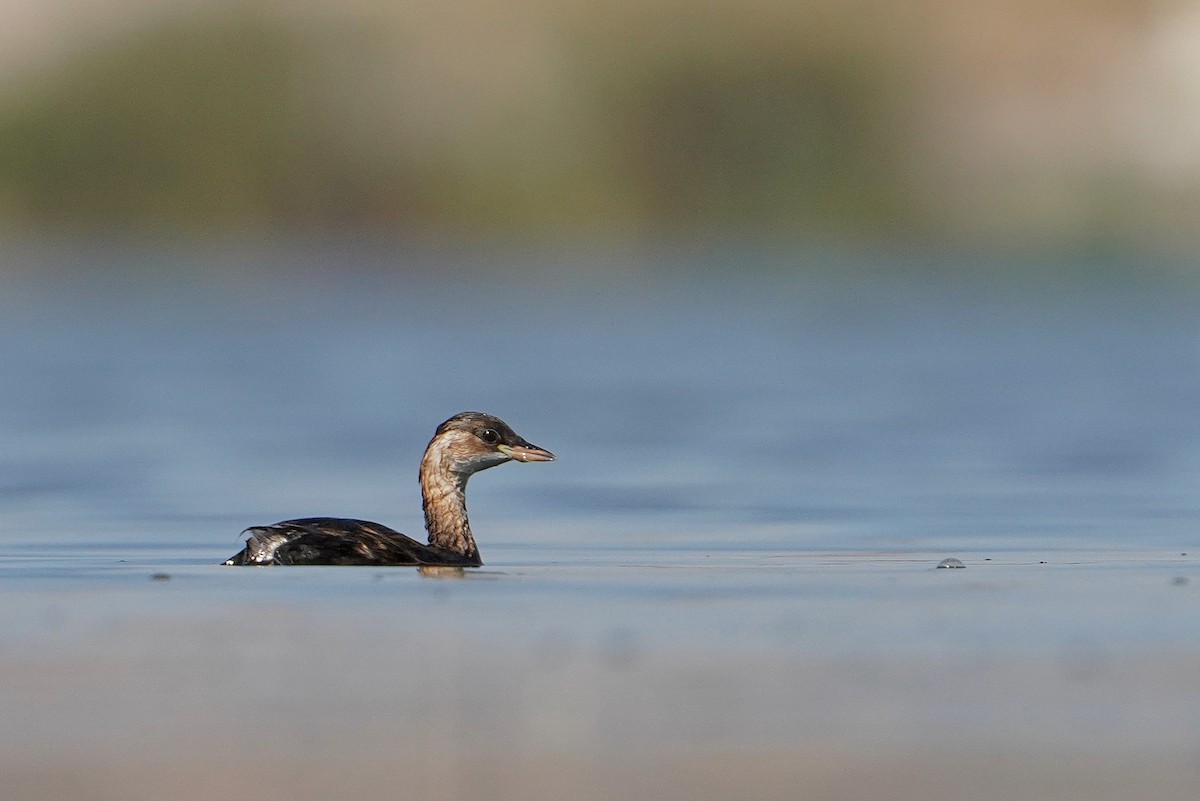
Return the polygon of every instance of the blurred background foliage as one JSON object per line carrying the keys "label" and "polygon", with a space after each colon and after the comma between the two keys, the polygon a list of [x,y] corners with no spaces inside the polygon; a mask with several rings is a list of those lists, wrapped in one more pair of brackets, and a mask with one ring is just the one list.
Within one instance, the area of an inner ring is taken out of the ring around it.
{"label": "blurred background foliage", "polygon": [[832,238],[1084,251],[1195,247],[1200,203],[1200,15],[1185,4],[1144,0],[1069,0],[915,3],[749,0],[427,2],[175,3],[11,0],[0,88],[0,223],[6,231],[93,231],[196,235],[368,230],[402,234],[434,231],[465,238],[718,237]]}

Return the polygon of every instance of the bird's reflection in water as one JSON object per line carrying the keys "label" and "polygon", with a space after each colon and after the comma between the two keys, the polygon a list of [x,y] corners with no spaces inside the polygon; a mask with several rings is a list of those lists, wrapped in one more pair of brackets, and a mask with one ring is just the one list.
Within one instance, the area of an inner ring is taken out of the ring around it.
{"label": "bird's reflection in water", "polygon": [[465,568],[457,566],[443,566],[423,565],[418,567],[418,572],[424,577],[444,579],[464,579],[466,576]]}

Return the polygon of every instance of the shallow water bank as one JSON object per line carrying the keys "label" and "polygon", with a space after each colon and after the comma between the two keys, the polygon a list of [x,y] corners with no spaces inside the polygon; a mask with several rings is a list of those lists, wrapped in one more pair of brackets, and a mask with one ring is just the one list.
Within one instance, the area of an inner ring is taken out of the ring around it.
{"label": "shallow water bank", "polygon": [[13,722],[0,737],[0,761],[13,799],[200,799],[252,789],[258,798],[565,798],[840,798],[865,796],[1078,799],[1183,799],[1196,777],[1200,692],[1194,683],[1200,637],[1200,570],[1193,558],[1156,553],[963,554],[966,570],[942,571],[926,553],[661,553],[497,562],[460,580],[427,578],[410,569],[236,569],[180,560],[100,558],[65,569],[51,560],[6,569],[0,599],[11,613],[44,626],[6,634],[0,716]]}
{"label": "shallow water bank", "polygon": [[[518,641],[430,628],[430,621],[387,626],[378,612],[358,627],[350,610],[325,615],[310,607],[265,603],[252,607],[235,604],[197,620],[150,614],[62,644],[9,649],[0,666],[6,687],[0,706],[8,726],[0,750],[7,797],[17,801],[151,798],[185,800],[253,791],[256,798],[552,798],[760,798],[937,797],[1079,799],[1185,799],[1194,785],[1200,696],[1194,685],[1197,650],[1074,642],[1015,655],[998,650],[953,653],[901,649],[899,656],[867,646],[855,654],[833,655],[808,649],[743,649],[721,645],[666,646],[614,621],[567,629],[530,620]],[[454,607],[458,584],[437,602]],[[973,614],[968,602],[955,619]]]}

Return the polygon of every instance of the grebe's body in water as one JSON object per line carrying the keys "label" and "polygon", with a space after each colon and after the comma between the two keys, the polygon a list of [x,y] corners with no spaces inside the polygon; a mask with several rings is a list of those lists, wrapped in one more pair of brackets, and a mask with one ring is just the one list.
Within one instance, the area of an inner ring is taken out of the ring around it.
{"label": "grebe's body in water", "polygon": [[247,528],[246,548],[226,561],[224,565],[412,565],[477,566],[482,564],[468,521],[465,499],[466,482],[473,473],[513,460],[524,462],[552,461],[555,455],[524,440],[499,418],[479,412],[463,412],[440,424],[426,449],[419,474],[429,544],[424,544],[380,524],[352,519],[328,518],[305,518],[284,521],[273,525]]}

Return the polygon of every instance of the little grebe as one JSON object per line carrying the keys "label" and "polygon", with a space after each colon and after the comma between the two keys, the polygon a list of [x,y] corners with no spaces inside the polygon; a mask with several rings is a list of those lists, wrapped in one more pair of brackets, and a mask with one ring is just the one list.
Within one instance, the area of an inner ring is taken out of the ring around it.
{"label": "little grebe", "polygon": [[428,539],[428,546],[377,523],[351,519],[327,518],[302,518],[246,529],[246,548],[226,561],[224,565],[415,565],[478,566],[482,564],[468,521],[465,498],[466,481],[474,473],[511,460],[530,462],[555,460],[555,455],[524,440],[499,418],[479,412],[462,412],[440,424],[425,451],[419,473]]}

